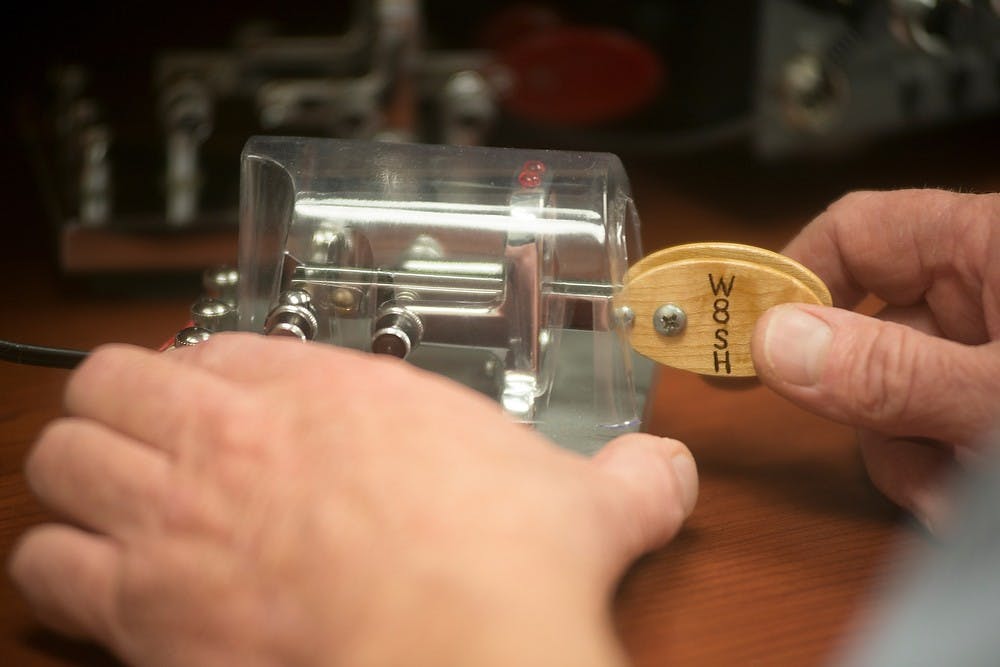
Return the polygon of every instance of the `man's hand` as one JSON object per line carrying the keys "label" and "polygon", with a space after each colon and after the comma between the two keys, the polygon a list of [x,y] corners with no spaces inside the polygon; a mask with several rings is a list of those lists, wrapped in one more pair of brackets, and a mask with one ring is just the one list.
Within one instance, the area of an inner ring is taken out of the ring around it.
{"label": "man's hand", "polygon": [[910,509],[932,529],[940,525],[948,511],[940,477],[952,459],[974,445],[1000,418],[1000,195],[971,195],[929,190],[854,193],[841,199],[804,229],[784,252],[813,269],[830,287],[836,307],[853,308],[871,292],[887,304],[876,319],[839,309],[802,305],[785,305],[772,309],[759,320],[751,346],[760,378],[774,390],[811,411],[859,427],[861,450],[872,481],[892,500]]}
{"label": "man's hand", "polygon": [[505,420],[494,402],[395,360],[317,345],[236,334],[216,336],[201,346],[160,354],[118,345],[98,350],[72,377],[65,397],[69,416],[52,424],[40,437],[28,461],[28,481],[40,498],[68,521],[31,530],[13,552],[11,574],[44,620],[59,630],[101,641],[128,663],[143,665],[491,665],[614,664],[622,659],[607,617],[610,592],[623,570],[636,556],[669,540],[692,509],[698,491],[695,467],[689,452],[679,442],[636,434],[617,439],[591,461],[555,447],[528,429]]}

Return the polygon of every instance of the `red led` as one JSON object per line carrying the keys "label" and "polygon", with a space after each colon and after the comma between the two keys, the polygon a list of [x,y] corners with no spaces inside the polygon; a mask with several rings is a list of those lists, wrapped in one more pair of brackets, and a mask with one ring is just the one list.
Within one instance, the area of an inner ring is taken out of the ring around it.
{"label": "red led", "polygon": [[527,188],[534,188],[539,186],[542,181],[542,177],[539,172],[524,170],[518,175],[518,180],[521,186]]}
{"label": "red led", "polygon": [[530,160],[525,162],[523,166],[523,171],[532,172],[536,172],[540,174],[545,172],[546,168],[544,163],[538,160]]}

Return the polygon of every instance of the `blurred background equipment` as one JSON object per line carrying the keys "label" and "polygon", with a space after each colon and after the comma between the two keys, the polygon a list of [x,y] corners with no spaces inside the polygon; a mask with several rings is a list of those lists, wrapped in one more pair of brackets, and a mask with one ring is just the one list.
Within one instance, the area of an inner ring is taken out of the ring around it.
{"label": "blurred background equipment", "polygon": [[981,0],[913,0],[818,2],[768,0],[761,5],[757,55],[758,72],[754,103],[755,120],[754,145],[763,155],[780,155],[802,151],[831,151],[844,142],[852,143],[888,134],[1000,111],[1000,3]]}
{"label": "blurred background equipment", "polygon": [[56,10],[64,24],[45,23],[53,49],[37,56],[52,72],[49,89],[22,106],[23,133],[29,138],[58,238],[60,264],[65,273],[147,269],[193,269],[233,260],[238,196],[238,154],[249,135],[262,134],[610,151],[626,155],[687,156],[734,144],[746,147],[748,160],[827,159],[883,137],[995,114],[1000,110],[1000,4],[995,0],[728,0],[708,3],[652,0],[452,3],[442,0],[356,0],[350,4],[306,3],[290,8],[247,2],[218,9],[182,4],[153,19],[114,16],[115,10]]}

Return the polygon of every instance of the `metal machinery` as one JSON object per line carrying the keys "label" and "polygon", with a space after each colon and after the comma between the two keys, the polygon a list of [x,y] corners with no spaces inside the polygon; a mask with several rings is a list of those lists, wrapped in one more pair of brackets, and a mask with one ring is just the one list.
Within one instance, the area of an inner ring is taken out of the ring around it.
{"label": "metal machinery", "polygon": [[[154,72],[158,152],[131,145],[103,113],[79,67],[60,70],[53,122],[57,213],[65,239],[82,232],[151,236],[154,246],[202,230],[223,229],[229,243],[239,217],[239,275],[231,269],[210,273],[209,295],[192,309],[195,326],[179,333],[175,344],[194,344],[216,331],[234,328],[320,341],[405,358],[495,397],[510,416],[587,452],[640,424],[651,365],[633,354],[625,334],[633,315],[615,302],[639,253],[638,224],[622,165],[609,154],[474,147],[487,142],[668,153],[741,138],[761,156],[832,152],[889,132],[993,113],[1000,107],[1000,6],[985,0],[771,0],[709,3],[630,1],[616,7],[553,1],[553,12],[521,16],[479,48],[426,46],[427,27],[444,25],[439,2],[407,0],[357,1],[348,30],[336,37],[284,37],[248,28],[230,49],[164,53]],[[464,10],[502,26],[499,1]],[[239,181],[234,156],[250,135],[259,135],[246,145]],[[450,8],[452,34],[465,25]]]}
{"label": "metal machinery", "polygon": [[623,335],[629,314],[615,310],[614,297],[621,289],[628,263],[639,257],[638,222],[623,168],[615,156],[603,154],[456,147],[318,139],[260,137],[250,140],[243,155],[239,277],[230,271],[209,273],[210,298],[197,301],[192,312],[196,327],[180,332],[175,344],[195,344],[217,330],[234,328],[317,341],[399,357],[448,376],[497,399],[508,415],[582,451],[593,451],[607,439],[639,427],[652,364],[634,355]]}
{"label": "metal machinery", "polygon": [[[108,225],[126,229],[188,228],[235,221],[235,168],[222,178],[210,172],[221,170],[217,155],[226,151],[231,165],[248,134],[274,133],[398,141],[427,137],[428,127],[418,127],[418,106],[433,96],[438,124],[429,130],[438,141],[459,144],[479,143],[495,112],[481,69],[483,55],[475,52],[418,53],[419,19],[417,4],[410,0],[355,0],[349,29],[337,36],[284,37],[248,26],[231,49],[166,52],[157,58],[153,75],[160,148],[145,142],[141,147],[147,154],[162,155],[163,165],[148,171],[152,184],[136,184],[130,180],[129,168],[147,169],[146,162],[129,151],[132,139],[113,125],[106,101],[95,97],[88,80],[93,75],[83,66],[64,67],[55,73],[55,153],[63,178],[58,196],[66,217],[83,226],[98,227]],[[144,211],[122,208],[122,181],[141,194]]]}
{"label": "metal machinery", "polygon": [[754,143],[759,153],[776,156],[809,151],[822,153],[842,151],[872,137],[1000,112],[1000,4],[994,0],[912,0],[804,2],[797,0],[764,0],[759,14],[756,87],[753,98],[755,124]]}
{"label": "metal machinery", "polygon": [[65,243],[93,231],[174,234],[181,231],[235,228],[237,191],[235,156],[249,135],[260,134],[442,143],[538,146],[660,154],[697,151],[721,141],[743,140],[761,156],[840,152],[865,140],[899,131],[996,113],[1000,106],[1000,10],[996,0],[770,0],[699,3],[632,0],[612,5],[551,0],[528,5],[491,1],[462,5],[432,0],[355,0],[347,30],[337,35],[288,36],[246,25],[230,48],[166,51],[156,59],[152,75],[155,121],[135,130],[135,90],[123,101],[101,96],[115,85],[92,86],[102,73],[79,67],[62,68],[55,78],[51,123],[40,126],[43,161],[49,165],[51,201]]}

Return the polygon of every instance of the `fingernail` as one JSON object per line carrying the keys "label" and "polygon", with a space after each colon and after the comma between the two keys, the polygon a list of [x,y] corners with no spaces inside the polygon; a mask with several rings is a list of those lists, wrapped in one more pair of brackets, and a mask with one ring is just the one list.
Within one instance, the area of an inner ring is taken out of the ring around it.
{"label": "fingernail", "polygon": [[681,495],[686,518],[693,510],[697,501],[699,484],[696,464],[692,456],[686,453],[681,453],[673,456],[671,462]]}
{"label": "fingernail", "polygon": [[801,386],[810,386],[816,384],[821,374],[825,358],[833,333],[830,327],[822,320],[792,305],[778,306],[772,313],[764,333],[764,350],[766,362],[775,375],[789,383]]}
{"label": "fingernail", "polygon": [[924,527],[931,536],[940,537],[946,526],[951,512],[951,505],[944,489],[940,488],[926,490],[922,493],[915,494],[911,501],[909,509],[913,515]]}

